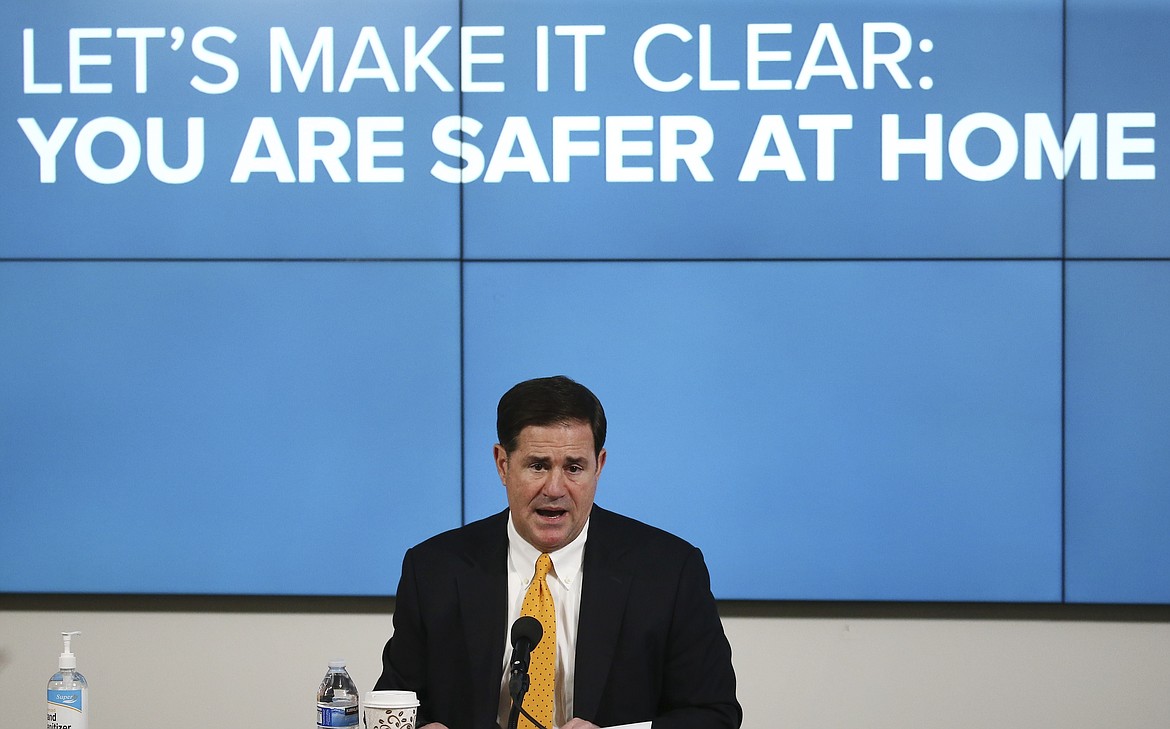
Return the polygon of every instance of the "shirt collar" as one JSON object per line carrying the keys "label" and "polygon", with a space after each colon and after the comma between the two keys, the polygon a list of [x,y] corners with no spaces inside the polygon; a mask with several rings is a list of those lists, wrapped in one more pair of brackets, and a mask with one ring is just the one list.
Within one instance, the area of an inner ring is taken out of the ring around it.
{"label": "shirt collar", "polygon": [[[572,586],[581,573],[585,546],[589,529],[588,518],[579,535],[570,543],[550,554],[553,564],[552,575],[567,588]],[[518,534],[510,514],[507,522],[509,570],[524,575],[526,580],[530,580],[535,570],[535,563],[542,553]]]}

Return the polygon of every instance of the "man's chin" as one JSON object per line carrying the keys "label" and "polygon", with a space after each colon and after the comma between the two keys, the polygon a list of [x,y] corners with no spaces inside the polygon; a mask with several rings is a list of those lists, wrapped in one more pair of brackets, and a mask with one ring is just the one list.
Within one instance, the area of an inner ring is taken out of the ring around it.
{"label": "man's chin", "polygon": [[566,515],[553,522],[547,519],[538,518],[533,526],[532,534],[535,541],[534,545],[545,552],[553,551],[562,547],[572,541],[571,527]]}

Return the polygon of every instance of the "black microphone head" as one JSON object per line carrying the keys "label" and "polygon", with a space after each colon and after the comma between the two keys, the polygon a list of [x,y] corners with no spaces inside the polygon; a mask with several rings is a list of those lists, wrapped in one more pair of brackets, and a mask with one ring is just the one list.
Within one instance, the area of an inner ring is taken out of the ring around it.
{"label": "black microphone head", "polygon": [[543,635],[543,628],[539,620],[531,616],[522,616],[514,622],[511,631],[511,641],[513,646],[517,645],[519,641],[526,640],[531,647],[535,647],[539,642]]}

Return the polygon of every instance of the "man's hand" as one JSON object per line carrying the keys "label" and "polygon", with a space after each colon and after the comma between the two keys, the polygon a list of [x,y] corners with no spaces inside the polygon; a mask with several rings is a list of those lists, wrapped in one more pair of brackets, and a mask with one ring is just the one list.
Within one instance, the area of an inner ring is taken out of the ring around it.
{"label": "man's hand", "polygon": [[598,726],[588,721],[578,718],[574,718],[559,728],[560,729],[600,729]]}
{"label": "man's hand", "polygon": [[418,729],[448,729],[443,723],[434,722],[423,726]]}

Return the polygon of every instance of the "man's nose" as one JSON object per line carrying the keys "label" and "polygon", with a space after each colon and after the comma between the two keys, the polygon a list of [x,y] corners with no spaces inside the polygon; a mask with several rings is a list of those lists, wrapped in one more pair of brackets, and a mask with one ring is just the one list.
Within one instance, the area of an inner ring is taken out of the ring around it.
{"label": "man's nose", "polygon": [[543,489],[546,495],[554,496],[559,496],[565,493],[566,476],[563,470],[558,468],[553,468],[550,472],[549,477],[547,478]]}

